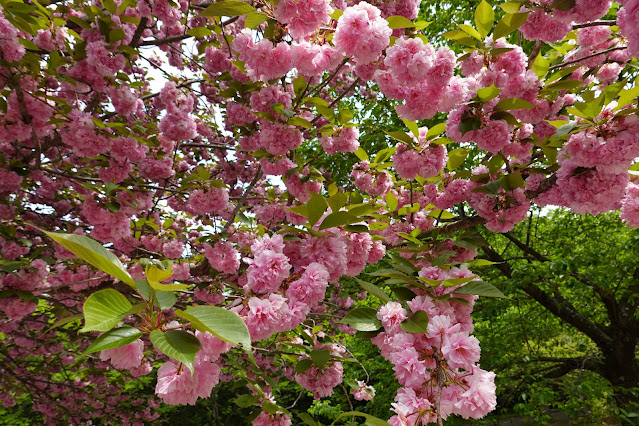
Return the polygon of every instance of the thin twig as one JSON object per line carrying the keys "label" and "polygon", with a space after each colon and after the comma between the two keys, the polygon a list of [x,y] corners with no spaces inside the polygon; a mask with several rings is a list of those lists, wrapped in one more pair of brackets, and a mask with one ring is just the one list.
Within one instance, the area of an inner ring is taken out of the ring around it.
{"label": "thin twig", "polygon": [[575,64],[588,59],[598,56],[603,55],[619,50],[624,50],[628,48],[625,46],[618,46],[620,47],[615,47],[602,51],[591,54],[578,59],[571,60],[566,62],[549,67],[549,71],[569,65]]}
{"label": "thin twig", "polygon": [[255,176],[249,185],[244,192],[233,211],[230,217],[222,231],[222,234],[226,233],[234,221],[236,216],[248,197],[254,186],[255,186],[262,176],[262,172],[261,165],[259,165]]}

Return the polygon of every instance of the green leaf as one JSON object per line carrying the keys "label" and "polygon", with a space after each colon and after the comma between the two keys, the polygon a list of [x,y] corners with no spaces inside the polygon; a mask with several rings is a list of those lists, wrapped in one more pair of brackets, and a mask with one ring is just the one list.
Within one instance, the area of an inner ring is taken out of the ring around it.
{"label": "green leaf", "polygon": [[319,350],[314,350],[310,352],[310,356],[313,362],[319,369],[321,369],[326,365],[330,359],[331,354],[329,350],[325,349]]}
{"label": "green leaf", "polygon": [[352,111],[348,110],[340,109],[338,113],[338,122],[343,125],[349,122],[350,120],[354,118],[354,114]]}
{"label": "green leaf", "polygon": [[129,326],[124,326],[119,328],[111,330],[100,336],[84,351],[83,355],[89,354],[126,345],[139,339],[143,334],[136,328]]}
{"label": "green leaf", "polygon": [[465,160],[468,155],[469,150],[464,148],[459,148],[448,152],[448,156],[447,169],[450,171],[457,169]]}
{"label": "green leaf", "polygon": [[506,12],[511,14],[513,13],[517,13],[521,8],[524,2],[525,1],[508,1],[508,2],[501,4],[500,7]]}
{"label": "green leaf", "polygon": [[500,95],[501,89],[494,86],[494,82],[490,87],[483,88],[478,90],[477,93],[478,98],[484,103],[490,101]]}
{"label": "green leaf", "polygon": [[429,320],[428,314],[424,311],[421,310],[416,312],[410,317],[405,320],[401,324],[401,329],[404,331],[417,334],[426,333]]}
{"label": "green leaf", "polygon": [[213,31],[207,28],[203,27],[194,27],[196,28],[191,28],[187,30],[187,34],[192,36],[195,37],[200,37],[209,36],[214,34]]}
{"label": "green leaf", "polygon": [[505,16],[500,20],[495,28],[494,32],[493,37],[496,41],[499,38],[504,37],[510,34],[516,30],[520,27],[526,22],[529,13],[513,13]]}
{"label": "green leaf", "polygon": [[380,329],[382,325],[381,321],[377,317],[377,312],[374,308],[367,307],[357,308],[352,310],[343,318],[339,322],[350,326],[356,330],[361,331],[374,331]]}
{"label": "green leaf", "polygon": [[95,240],[85,236],[73,234],[55,233],[42,231],[48,236],[68,250],[83,260],[106,273],[135,288],[135,282],[119,259],[112,253]]}
{"label": "green leaf", "polygon": [[476,41],[471,37],[463,31],[459,30],[452,30],[441,35],[448,39],[469,47],[475,47]]}
{"label": "green leaf", "polygon": [[128,314],[133,305],[127,300],[125,296],[113,289],[104,289],[90,295],[85,302],[83,306],[83,313],[85,321],[85,325],[81,332],[96,331],[107,331],[111,329]]}
{"label": "green leaf", "polygon": [[169,330],[165,332],[155,330],[150,333],[150,340],[154,347],[162,353],[184,364],[193,373],[193,364],[195,357],[201,346],[199,340],[193,335],[187,332],[179,330]]}
{"label": "green leaf", "polygon": [[482,125],[482,123],[480,119],[476,117],[472,117],[461,120],[458,128],[460,132],[464,135],[469,132],[480,129]]}
{"label": "green leaf", "polygon": [[502,182],[502,186],[505,190],[510,191],[518,188],[525,187],[526,184],[524,179],[522,177],[520,172],[513,172],[503,177]]}
{"label": "green leaf", "polygon": [[585,118],[593,118],[600,114],[604,106],[605,96],[600,96],[593,100],[585,102],[575,102],[575,108],[584,114]]}
{"label": "green leaf", "polygon": [[298,361],[295,365],[295,367],[296,373],[300,374],[305,372],[310,369],[313,365],[313,361],[309,359],[305,359]]}
{"label": "green leaf", "polygon": [[311,227],[315,225],[322,216],[328,209],[328,205],[326,199],[321,195],[314,193],[312,193],[311,199],[307,202],[306,207],[308,214],[309,223]]}
{"label": "green leaf", "polygon": [[159,292],[180,291],[184,291],[189,289],[192,285],[182,284],[163,284],[149,280],[146,280],[150,287]]}
{"label": "green leaf", "polygon": [[250,353],[251,349],[251,341],[249,332],[247,326],[239,315],[233,312],[220,307],[210,306],[188,306],[185,311],[177,311],[176,315],[191,322],[193,327],[201,331],[207,331],[223,340],[236,345],[241,345],[246,352]]}
{"label": "green leaf", "polygon": [[446,124],[444,123],[440,123],[436,125],[429,129],[426,135],[426,140],[430,140],[438,136],[444,132],[446,128]]}
{"label": "green leaf", "polygon": [[543,78],[548,72],[550,64],[550,61],[544,57],[540,52],[534,60],[532,64],[531,69],[536,73],[539,78]]}
{"label": "green leaf", "polygon": [[462,287],[455,290],[454,293],[476,295],[481,296],[499,298],[508,298],[497,288],[491,284],[483,281],[472,281]]}
{"label": "green leaf", "polygon": [[166,269],[160,269],[155,265],[149,264],[145,269],[146,277],[148,281],[154,281],[158,283],[164,281],[172,276],[172,266]]}
{"label": "green leaf", "polygon": [[418,123],[414,121],[402,120],[407,127],[410,131],[415,137],[415,138],[419,139],[419,128]]}
{"label": "green leaf", "polygon": [[377,286],[373,284],[366,281],[360,280],[362,279],[355,278],[356,280],[364,290],[370,293],[381,300],[382,302],[387,303],[391,301],[390,297],[383,290]]}
{"label": "green leaf", "polygon": [[400,131],[396,131],[388,132],[390,131],[385,131],[386,134],[392,137],[392,138],[410,145],[414,144],[414,140],[407,134],[404,132]]}
{"label": "green leaf", "polygon": [[323,220],[320,226],[320,231],[329,228],[336,227],[348,224],[356,223],[361,221],[361,219],[353,215],[348,212],[343,211],[339,211],[330,214]]}
{"label": "green leaf", "polygon": [[314,126],[307,120],[300,117],[293,117],[288,120],[288,124],[303,127],[307,129],[312,129]]}
{"label": "green leaf", "polygon": [[566,11],[572,9],[574,6],[575,8],[576,0],[553,0],[552,5],[551,3],[551,8],[561,11]]}
{"label": "green leaf", "polygon": [[489,34],[494,22],[494,12],[491,6],[484,0],[482,0],[475,12],[475,20],[476,26],[482,38],[485,38]]}
{"label": "green leaf", "polygon": [[385,199],[389,212],[393,212],[397,209],[398,205],[398,201],[397,197],[393,193],[389,191],[385,196]]}
{"label": "green leaf", "polygon": [[175,304],[177,300],[175,294],[170,291],[156,291],[152,289],[149,285],[145,279],[136,281],[138,291],[139,291],[146,301],[150,301],[153,297],[154,305],[163,310],[171,308]]}
{"label": "green leaf", "polygon": [[41,334],[45,334],[49,331],[75,321],[79,320],[83,318],[83,314],[76,314],[71,316],[59,319],[52,325]]}
{"label": "green leaf", "polygon": [[348,195],[341,192],[337,192],[326,200],[332,211],[333,212],[337,212],[347,203],[348,199]]}
{"label": "green leaf", "polygon": [[310,426],[319,426],[319,422],[318,424],[308,413],[300,412],[301,413],[297,413],[297,416],[306,424]]}
{"label": "green leaf", "polygon": [[255,29],[257,27],[268,20],[268,17],[259,13],[253,12],[247,14],[245,21],[245,28]]}
{"label": "green leaf", "polygon": [[464,24],[460,24],[459,27],[460,29],[472,37],[476,39],[481,41],[483,39],[482,38],[478,31],[476,30],[472,27],[468,25]]}
{"label": "green leaf", "polygon": [[364,161],[369,161],[369,159],[368,155],[364,149],[360,146],[355,152],[354,154],[358,157],[359,160]]}
{"label": "green leaf", "polygon": [[355,411],[348,411],[350,412],[345,412],[339,415],[331,425],[337,424],[337,421],[345,417],[361,417],[365,418],[365,425],[370,426],[389,426],[391,425],[387,422],[371,415]]}
{"label": "green leaf", "polygon": [[234,399],[233,402],[237,405],[242,408],[247,408],[253,405],[259,401],[260,399],[260,395],[257,395],[243,394]]}
{"label": "green leaf", "polygon": [[504,99],[498,102],[498,104],[492,109],[495,111],[501,111],[521,109],[530,109],[538,107],[529,102],[522,99],[514,98],[510,98],[508,99]]}
{"label": "green leaf", "polygon": [[241,1],[233,0],[222,0],[224,1],[215,2],[202,11],[199,16],[203,17],[222,16],[238,16],[245,15],[256,12],[256,9],[250,5]]}
{"label": "green leaf", "polygon": [[390,16],[385,19],[389,22],[389,27],[392,29],[410,28],[415,27],[415,25],[412,21],[408,19],[403,16],[393,15],[395,16]]}

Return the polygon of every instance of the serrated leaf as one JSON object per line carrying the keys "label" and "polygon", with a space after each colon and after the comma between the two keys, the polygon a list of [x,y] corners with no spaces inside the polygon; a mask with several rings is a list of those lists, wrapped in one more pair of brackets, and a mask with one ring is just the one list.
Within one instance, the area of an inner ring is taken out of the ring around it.
{"label": "serrated leaf", "polygon": [[298,126],[303,127],[307,129],[312,129],[314,126],[307,120],[300,117],[293,117],[289,119],[287,123],[290,125]]}
{"label": "serrated leaf", "polygon": [[246,15],[250,13],[255,13],[256,9],[250,5],[241,1],[233,0],[222,0],[224,1],[215,2],[202,11],[199,16],[203,17],[222,16],[237,16]]}
{"label": "serrated leaf", "polygon": [[421,311],[421,310],[416,312],[410,317],[404,320],[401,324],[401,329],[404,331],[417,334],[426,333],[429,319],[428,315],[425,311]]}
{"label": "serrated leaf", "polygon": [[577,0],[553,0],[553,1],[550,7],[557,10],[562,11],[567,11],[575,7],[576,1]]}
{"label": "serrated leaf", "polygon": [[393,212],[397,209],[398,205],[398,200],[394,193],[393,194],[390,190],[385,196],[386,206],[387,204],[388,211],[392,213]]}
{"label": "serrated leaf", "polygon": [[513,13],[505,16],[500,20],[494,30],[493,37],[496,40],[502,37],[509,35],[520,27],[526,22],[529,13]]}
{"label": "serrated leaf", "polygon": [[465,33],[478,40],[481,40],[482,38],[478,31],[474,28],[468,25],[464,24],[459,24],[461,25],[458,25],[461,30],[465,32]]}
{"label": "serrated leaf", "polygon": [[260,399],[260,395],[243,394],[234,399],[233,402],[237,405],[242,408],[247,408],[257,403]]}
{"label": "serrated leaf", "polygon": [[357,308],[352,310],[343,318],[339,322],[350,326],[356,330],[361,331],[374,331],[380,329],[382,325],[381,321],[376,317],[377,312],[374,308],[367,307]]}
{"label": "serrated leaf", "polygon": [[331,354],[329,350],[325,349],[321,349],[319,350],[315,350],[311,351],[309,355],[310,355],[311,359],[316,366],[321,369],[327,364],[330,359]]}
{"label": "serrated leaf", "polygon": [[456,293],[498,298],[508,298],[497,288],[491,284],[483,281],[471,281],[471,282],[458,289],[454,291]]}
{"label": "serrated leaf", "polygon": [[310,200],[306,203],[306,210],[308,214],[309,223],[311,227],[314,226],[327,210],[328,209],[328,205],[326,200],[323,196],[316,193],[312,193]]}
{"label": "serrated leaf", "polygon": [[494,22],[494,12],[491,6],[484,0],[482,0],[478,6],[475,12],[475,23],[481,38],[485,38],[489,34]]}
{"label": "serrated leaf", "polygon": [[514,172],[509,174],[508,174],[502,178],[502,185],[505,190],[510,191],[519,188],[525,187],[526,183],[522,177],[520,172]]}
{"label": "serrated leaf", "polygon": [[353,215],[348,212],[343,211],[339,211],[330,214],[321,221],[320,230],[331,228],[354,223],[362,221],[361,219]]}
{"label": "serrated leaf", "polygon": [[79,320],[83,318],[83,314],[76,314],[68,317],[62,318],[58,320],[41,334],[45,334],[49,331],[75,321]]}
{"label": "serrated leaf", "polygon": [[575,102],[575,108],[583,114],[584,114],[584,118],[593,118],[600,114],[604,106],[605,96],[600,96],[593,100],[585,102]]}
{"label": "serrated leaf", "polygon": [[386,19],[388,22],[390,28],[393,29],[410,28],[415,27],[415,25],[412,21],[408,19],[403,16],[393,15],[395,16],[390,16]]}
{"label": "serrated leaf", "polygon": [[498,102],[493,109],[495,111],[503,111],[521,109],[530,109],[538,107],[529,102],[522,99],[514,98],[510,98],[508,99],[504,99]]}
{"label": "serrated leaf", "polygon": [[523,1],[508,1],[508,2],[501,4],[500,3],[500,8],[506,12],[507,13],[517,13],[521,8],[523,4]]}
{"label": "serrated leaf", "polygon": [[78,257],[95,267],[129,285],[135,289],[135,282],[119,259],[112,253],[95,240],[85,236],[73,234],[55,233],[42,231],[48,236]]}
{"label": "serrated leaf", "polygon": [[100,336],[84,351],[83,355],[85,355],[93,353],[126,345],[139,339],[143,334],[136,328],[129,326],[124,326],[119,328],[111,330]]}
{"label": "serrated leaf", "polygon": [[296,373],[301,374],[305,372],[313,366],[313,361],[309,359],[302,359],[295,364],[295,367]]}
{"label": "serrated leaf", "polygon": [[348,411],[350,412],[345,412],[339,415],[331,425],[336,424],[338,420],[340,420],[345,417],[363,417],[365,420],[365,425],[370,426],[390,426],[390,424],[384,420],[382,420],[374,416],[367,414],[355,411]]}
{"label": "serrated leaf", "polygon": [[494,86],[494,82],[490,87],[483,88],[478,90],[477,93],[478,98],[484,103],[489,101],[497,97],[501,93],[501,89]]}
{"label": "serrated leaf", "polygon": [[180,330],[169,330],[165,332],[155,330],[150,333],[150,340],[154,347],[162,353],[182,363],[194,374],[193,363],[197,353],[201,347],[199,340],[193,335],[187,332]]}
{"label": "serrated leaf", "polygon": [[463,135],[471,131],[477,130],[481,128],[482,124],[481,120],[476,117],[472,117],[461,120],[458,129],[461,133]]}
{"label": "serrated leaf", "polygon": [[441,35],[448,39],[469,47],[475,47],[476,41],[471,37],[463,31],[459,30],[452,30]]}
{"label": "serrated leaf", "polygon": [[255,12],[252,12],[247,14],[245,21],[245,28],[255,29],[257,27],[268,20],[268,17],[259,13]]}
{"label": "serrated leaf", "polygon": [[177,311],[176,315],[191,322],[193,327],[201,331],[207,331],[221,339],[235,345],[242,345],[244,350],[250,354],[251,348],[251,341],[249,332],[247,326],[239,315],[233,312],[220,307],[210,306],[189,306],[183,311]]}
{"label": "serrated leaf", "polygon": [[469,150],[465,148],[459,148],[448,152],[448,156],[447,169],[450,171],[457,169],[465,160],[468,155]]}
{"label": "serrated leaf", "polygon": [[337,192],[337,193],[333,195],[326,200],[331,209],[332,213],[333,212],[341,211],[339,210],[347,203],[348,199],[348,195],[344,193],[340,192]]}
{"label": "serrated leaf", "polygon": [[363,289],[376,297],[382,301],[382,302],[387,303],[391,301],[390,297],[382,289],[375,285],[366,281],[360,280],[362,279],[355,278],[356,280]]}
{"label": "serrated leaf", "polygon": [[438,136],[444,132],[446,128],[446,124],[444,123],[439,123],[429,129],[426,135],[426,140],[430,140]]}
{"label": "serrated leaf", "polygon": [[171,291],[156,291],[152,289],[149,285],[146,280],[136,280],[137,289],[141,294],[146,301],[150,301],[153,297],[153,304],[162,310],[168,309],[175,305],[177,300],[175,294]]}
{"label": "serrated leaf", "polygon": [[98,331],[107,331],[111,329],[128,314],[133,305],[127,300],[125,296],[113,289],[104,289],[90,295],[85,302],[83,306],[83,313],[85,322],[85,326],[79,332]]}
{"label": "serrated leaf", "polygon": [[187,34],[192,36],[195,37],[202,37],[209,36],[214,34],[213,31],[207,28],[203,27],[195,27],[188,30],[187,29]]}
{"label": "serrated leaf", "polygon": [[385,133],[394,139],[405,143],[411,146],[414,142],[412,138],[407,134],[404,132],[400,131],[396,131],[388,132],[390,131],[385,131]]}
{"label": "serrated leaf", "polygon": [[540,52],[534,60],[532,64],[531,68],[537,75],[540,78],[544,77],[548,72],[550,65],[550,61],[544,57]]}

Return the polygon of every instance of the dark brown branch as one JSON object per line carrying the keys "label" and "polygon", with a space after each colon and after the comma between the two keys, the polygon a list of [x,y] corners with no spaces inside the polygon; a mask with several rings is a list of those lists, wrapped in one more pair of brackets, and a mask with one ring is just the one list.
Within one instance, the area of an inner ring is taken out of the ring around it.
{"label": "dark brown branch", "polygon": [[129,44],[129,46],[134,48],[138,46],[139,41],[142,34],[146,28],[146,24],[148,23],[148,18],[144,16],[141,20],[134,33],[131,41]]}
{"label": "dark brown branch", "polygon": [[598,56],[603,55],[619,50],[624,50],[628,48],[625,46],[616,47],[610,48],[606,50],[587,55],[581,58],[572,60],[559,64],[549,67],[549,71],[559,68],[578,63],[585,60]]}
{"label": "dark brown branch", "polygon": [[612,26],[617,25],[617,21],[615,20],[598,20],[600,21],[595,21],[573,25],[573,29],[577,29],[581,28],[597,26]]}

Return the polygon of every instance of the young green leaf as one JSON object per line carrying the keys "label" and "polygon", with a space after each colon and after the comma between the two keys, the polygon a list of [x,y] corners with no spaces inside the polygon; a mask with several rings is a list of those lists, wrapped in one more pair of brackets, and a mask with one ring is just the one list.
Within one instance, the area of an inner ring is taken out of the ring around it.
{"label": "young green leaf", "polygon": [[362,279],[355,278],[356,280],[364,290],[370,293],[375,296],[383,302],[387,303],[391,300],[389,296],[382,289],[375,285],[366,281],[360,280]]}
{"label": "young green leaf", "polygon": [[119,259],[112,253],[96,241],[88,237],[80,235],[48,232],[44,231],[45,234],[61,245],[66,249],[93,266],[135,288],[135,282]]}
{"label": "young green leaf", "polygon": [[255,8],[248,4],[237,0],[222,0],[224,1],[215,2],[202,11],[199,16],[201,17],[224,16],[238,16],[245,15],[256,12]]}
{"label": "young green leaf", "polygon": [[392,29],[411,28],[415,26],[415,24],[410,20],[404,17],[405,16],[393,15],[395,16],[390,16],[385,19],[389,22],[389,27]]}
{"label": "young green leaf", "polygon": [[250,353],[251,349],[251,341],[248,329],[241,317],[235,313],[220,307],[210,306],[188,306],[185,311],[177,311],[176,315],[191,322],[194,327],[201,331],[207,331],[223,340],[236,345],[241,345],[245,351]]}
{"label": "young green leaf", "polygon": [[338,322],[349,325],[356,330],[361,331],[375,331],[382,327],[381,321],[377,317],[377,312],[374,308],[367,307],[357,308],[352,310]]}
{"label": "young green leaf", "polygon": [[83,355],[85,355],[93,353],[126,345],[139,339],[143,334],[136,328],[129,326],[124,326],[119,328],[111,330],[100,336],[84,351]]}
{"label": "young green leaf", "polygon": [[326,365],[330,359],[331,354],[329,350],[325,349],[321,349],[319,350],[314,350],[310,352],[310,356],[313,362],[319,369],[321,369]]}
{"label": "young green leaf", "polygon": [[522,99],[514,98],[510,98],[508,99],[504,99],[498,102],[493,109],[495,111],[500,111],[522,109],[530,109],[538,107],[529,102]]}
{"label": "young green leaf", "polygon": [[494,22],[494,12],[491,6],[484,0],[482,0],[478,6],[475,12],[475,21],[478,31],[482,38],[485,38],[489,34]]}
{"label": "young green leaf", "polygon": [[103,289],[92,294],[88,297],[83,306],[83,313],[85,321],[85,325],[81,332],[96,331],[107,331],[111,329],[128,314],[133,305],[127,300],[125,296],[113,289]]}
{"label": "young green leaf", "polygon": [[331,213],[331,214],[324,218],[320,226],[320,230],[331,228],[354,223],[359,222],[363,220],[355,216],[348,212],[342,211]]}
{"label": "young green leaf", "polygon": [[499,298],[508,298],[497,288],[491,284],[483,281],[473,281],[455,290],[454,293],[476,295],[481,296]]}
{"label": "young green leaf", "polygon": [[421,310],[416,312],[410,317],[404,320],[401,324],[401,329],[404,331],[417,334],[426,333],[429,319],[428,315],[425,311],[421,311]]}
{"label": "young green leaf", "polygon": [[154,347],[162,353],[182,363],[194,374],[193,363],[197,353],[201,347],[199,340],[193,335],[187,332],[180,330],[169,330],[165,332],[155,330],[150,333],[150,340]]}

